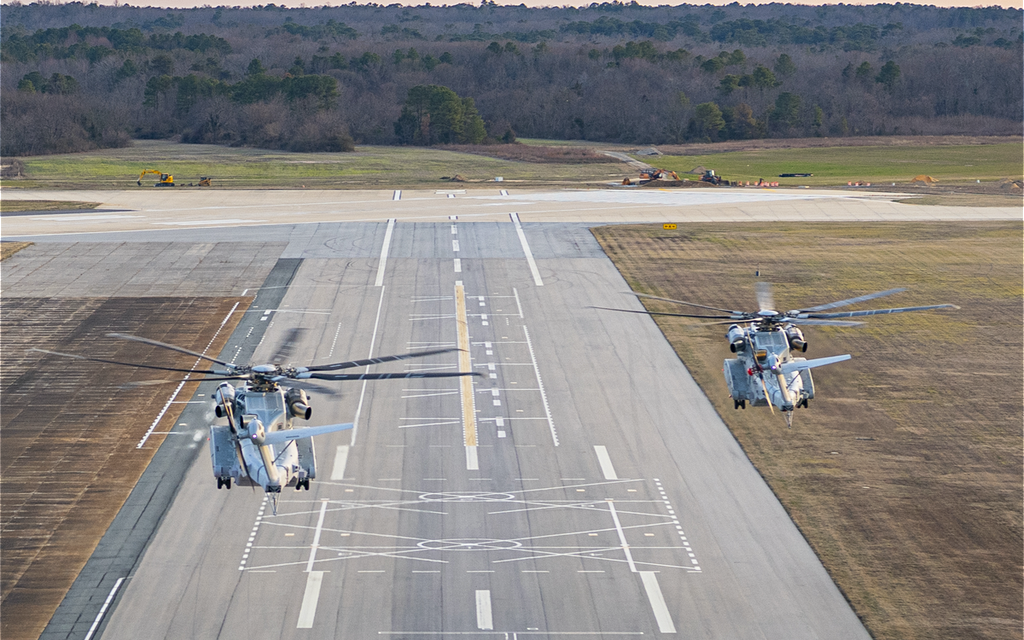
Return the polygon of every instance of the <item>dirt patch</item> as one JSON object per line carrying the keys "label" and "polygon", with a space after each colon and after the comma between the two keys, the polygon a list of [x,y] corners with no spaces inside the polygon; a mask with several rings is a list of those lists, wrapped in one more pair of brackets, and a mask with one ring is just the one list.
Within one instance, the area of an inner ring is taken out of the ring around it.
{"label": "dirt patch", "polygon": [[[1022,302],[1021,223],[956,223],[944,224],[864,224],[682,225],[673,232],[658,226],[608,226],[593,232],[634,290],[723,308],[756,309],[754,273],[774,283],[776,305],[790,310],[899,286],[911,288],[876,307],[955,303],[961,310],[873,317],[861,328],[806,327],[810,358],[849,353],[853,360],[814,370],[817,397],[796,413],[792,430],[765,409],[734,410],[721,373],[722,360],[731,357],[722,326],[694,325],[680,318],[657,318],[663,331],[875,638],[898,640],[1020,639],[1024,581],[1022,458]],[[674,306],[653,302],[649,309],[679,311]]]}
{"label": "dirt patch", "polygon": [[[247,305],[249,298],[5,298],[2,308],[2,363],[0,385],[4,408],[0,422],[0,489],[3,499],[0,507],[3,559],[0,569],[0,604],[4,612],[0,636],[13,640],[38,638],[151,459],[165,436],[153,434],[142,449],[135,448],[176,385],[132,386],[127,383],[168,378],[177,374],[74,360],[27,350],[37,348],[154,365],[188,368],[195,364],[195,357],[104,337],[112,331],[142,335],[202,352],[217,334],[209,351],[219,353],[242,314],[233,314],[218,335],[217,328],[236,302]],[[164,416],[161,425],[172,425],[184,405],[176,404]],[[180,395],[188,398],[198,383],[186,384]]]}
{"label": "dirt patch", "polygon": [[447,150],[486,156],[506,160],[535,163],[573,164],[610,163],[609,158],[589,148],[568,146],[549,146],[527,145],[518,143],[495,145],[452,145],[438,147]]}

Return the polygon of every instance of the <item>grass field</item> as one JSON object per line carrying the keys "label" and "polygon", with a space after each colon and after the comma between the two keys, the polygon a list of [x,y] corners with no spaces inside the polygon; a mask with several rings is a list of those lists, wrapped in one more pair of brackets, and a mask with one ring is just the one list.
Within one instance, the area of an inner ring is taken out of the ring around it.
{"label": "grass field", "polygon": [[[844,185],[848,182],[868,182],[885,185],[905,185],[916,176],[926,174],[942,182],[971,183],[976,181],[991,182],[1006,179],[1020,179],[1024,170],[1024,149],[1020,142],[981,145],[844,147],[810,148],[758,149],[704,155],[647,157],[637,158],[681,174],[701,165],[728,179],[755,182],[761,178],[770,181],[777,181],[784,186],[811,186]],[[812,178],[778,178],[782,173],[814,173]]]}
{"label": "grass field", "polygon": [[[861,328],[808,327],[808,358],[850,353],[853,360],[814,370],[817,397],[796,413],[792,429],[765,408],[735,411],[722,376],[722,360],[731,357],[722,326],[697,325],[678,318],[657,318],[659,325],[876,639],[893,640],[1021,639],[1023,602],[1022,531],[1022,300],[1022,223],[963,223],[947,224],[864,224],[688,225],[672,232],[650,226],[608,226],[593,232],[634,290],[723,308],[756,309],[754,270],[773,284],[778,308],[799,308],[905,285],[910,291],[853,308],[955,303],[962,309],[873,317]],[[680,311],[678,306],[654,302],[650,309]]]}
{"label": "grass field", "polygon": [[[134,189],[142,169],[153,169],[173,175],[177,185],[196,184],[201,176],[212,176],[214,188],[406,188],[450,185],[441,178],[459,175],[469,182],[487,182],[499,176],[512,184],[567,184],[605,183],[621,178],[625,171],[622,163],[609,159],[607,163],[567,164],[519,162],[439,149],[412,147],[358,147],[353,153],[298,153],[202,145],[189,145],[160,141],[137,141],[133,147],[64,155],[23,158],[27,178],[4,181],[4,188]],[[156,179],[151,175],[142,181],[145,188],[151,188]]]}

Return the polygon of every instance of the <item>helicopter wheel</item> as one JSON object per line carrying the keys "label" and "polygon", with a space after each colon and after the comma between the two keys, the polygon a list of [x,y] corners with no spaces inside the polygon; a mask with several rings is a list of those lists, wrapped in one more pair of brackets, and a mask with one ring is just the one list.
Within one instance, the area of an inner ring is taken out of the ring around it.
{"label": "helicopter wheel", "polygon": [[738,410],[738,409],[742,409],[741,408],[745,410],[746,401],[744,400],[734,400],[734,408]]}
{"label": "helicopter wheel", "polygon": [[224,480],[224,485],[227,490],[230,490],[232,486],[232,478],[229,477]]}

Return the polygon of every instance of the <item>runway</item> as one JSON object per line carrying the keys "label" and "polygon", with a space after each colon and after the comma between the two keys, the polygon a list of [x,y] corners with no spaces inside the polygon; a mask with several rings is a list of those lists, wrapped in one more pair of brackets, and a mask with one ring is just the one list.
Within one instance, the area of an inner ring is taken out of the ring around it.
{"label": "runway", "polygon": [[[139,205],[109,197],[103,205],[141,212],[138,218],[75,220],[46,215],[4,218],[4,239],[33,238],[39,243],[4,271],[6,286],[31,287],[36,278],[89,249],[115,253],[138,242],[261,243],[261,260],[277,253],[278,264],[265,282],[232,281],[210,295],[256,295],[253,313],[240,323],[222,357],[267,358],[290,327],[307,329],[293,356],[294,363],[326,363],[426,348],[463,346],[468,350],[409,362],[408,369],[450,371],[467,366],[482,374],[465,385],[458,378],[335,384],[341,395],[314,393],[311,426],[352,420],[355,430],[316,438],[319,472],[310,492],[285,491],[276,516],[262,494],[246,488],[217,490],[201,440],[210,421],[210,384],[202,385],[173,431],[190,437],[167,440],[162,482],[173,483],[165,511],[131,517],[156,529],[138,560],[119,561],[117,546],[100,544],[106,555],[91,562],[42,637],[139,638],[477,637],[686,635],[710,638],[869,638],[867,633],[821,564],[649,317],[598,311],[589,306],[639,306],[582,221],[745,219],[893,219],[948,215],[937,209],[841,195],[696,202],[633,190],[637,201],[613,193],[562,192],[524,196],[450,194],[329,193],[340,201],[295,208],[297,219],[286,218],[280,193],[235,194],[232,217],[196,212],[194,205]],[[115,295],[130,295],[161,260],[122,277],[136,284]],[[971,209],[959,216],[1018,216],[1018,211]],[[189,224],[154,230],[167,215]],[[52,286],[57,293],[77,288],[69,282]],[[374,371],[405,371],[396,363]]]}

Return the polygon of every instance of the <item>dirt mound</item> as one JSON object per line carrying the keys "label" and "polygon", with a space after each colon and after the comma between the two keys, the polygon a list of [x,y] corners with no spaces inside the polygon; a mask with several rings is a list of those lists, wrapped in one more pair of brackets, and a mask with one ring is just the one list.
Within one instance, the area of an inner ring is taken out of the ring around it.
{"label": "dirt mound", "polygon": [[930,176],[922,174],[917,176],[911,180],[911,183],[917,183],[919,182],[927,184],[934,184],[939,181]]}
{"label": "dirt mound", "polygon": [[688,172],[686,173],[697,175],[702,175],[708,171],[703,165],[696,167]]}
{"label": "dirt mound", "polygon": [[717,186],[706,182],[683,180],[654,180],[638,185],[642,188],[702,188],[713,187]]}

